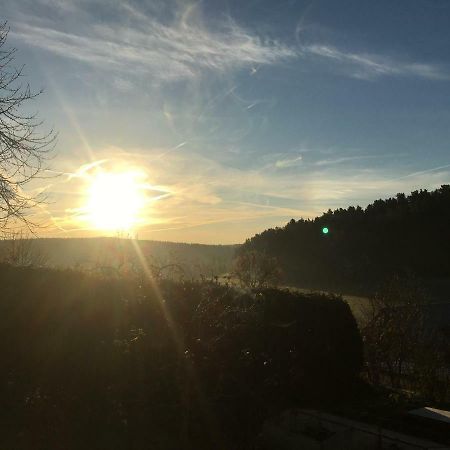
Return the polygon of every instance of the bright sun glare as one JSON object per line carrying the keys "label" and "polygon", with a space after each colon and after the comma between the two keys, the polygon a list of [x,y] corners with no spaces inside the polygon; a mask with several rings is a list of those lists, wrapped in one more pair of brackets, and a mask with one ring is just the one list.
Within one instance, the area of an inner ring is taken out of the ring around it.
{"label": "bright sun glare", "polygon": [[97,229],[106,230],[130,230],[136,225],[139,220],[139,215],[145,204],[145,199],[142,186],[139,181],[139,174],[135,172],[124,172],[120,173],[102,172],[94,176],[88,190],[88,198],[86,207],[88,219],[91,225]]}

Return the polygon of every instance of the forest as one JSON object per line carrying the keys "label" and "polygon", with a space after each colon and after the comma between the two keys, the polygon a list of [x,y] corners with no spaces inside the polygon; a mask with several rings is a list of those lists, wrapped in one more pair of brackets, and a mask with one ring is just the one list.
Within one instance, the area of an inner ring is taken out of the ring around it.
{"label": "forest", "polygon": [[408,195],[401,193],[392,198],[376,200],[365,208],[351,206],[345,209],[330,210],[313,219],[292,220],[284,226],[266,230],[247,240],[238,251],[242,253],[253,250],[276,259],[284,275],[283,282],[289,285],[311,288],[336,290],[340,292],[364,294],[373,293],[385,279],[393,275],[414,276],[426,280],[445,280],[450,278],[450,241],[448,234],[450,227],[450,185],[443,185],[438,189],[431,191],[424,190],[415,191]]}

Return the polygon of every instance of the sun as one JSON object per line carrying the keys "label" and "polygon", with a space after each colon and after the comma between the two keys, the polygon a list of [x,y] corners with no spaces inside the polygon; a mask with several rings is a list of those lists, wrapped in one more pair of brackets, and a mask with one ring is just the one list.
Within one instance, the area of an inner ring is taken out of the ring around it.
{"label": "sun", "polygon": [[140,174],[137,172],[100,172],[93,176],[87,191],[86,217],[91,226],[99,230],[112,231],[125,231],[130,230],[140,221],[140,214],[145,205],[145,199],[144,190],[140,181]]}

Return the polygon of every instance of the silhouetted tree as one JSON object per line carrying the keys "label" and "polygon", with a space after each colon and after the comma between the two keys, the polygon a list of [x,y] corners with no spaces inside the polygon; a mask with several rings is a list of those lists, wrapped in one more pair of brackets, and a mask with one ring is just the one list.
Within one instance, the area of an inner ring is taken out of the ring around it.
{"label": "silhouetted tree", "polygon": [[5,233],[3,237],[4,239],[4,244],[1,249],[0,256],[0,261],[16,266],[30,266],[41,267],[47,265],[49,258],[45,251],[37,245],[37,241],[20,231],[12,231],[14,232]]}
{"label": "silhouetted tree", "polygon": [[367,310],[367,316],[361,331],[363,337],[367,369],[370,380],[375,384],[383,383],[383,377],[387,376],[391,385],[395,387],[415,388],[428,398],[440,401],[447,401],[449,392],[449,367],[450,363],[448,359],[449,337],[440,329],[426,324],[426,316],[429,311],[430,304],[416,279],[393,277],[370,301],[370,306]]}
{"label": "silhouetted tree", "polygon": [[408,371],[412,372],[410,366],[413,362],[413,356],[418,347],[425,339],[424,309],[425,301],[424,295],[414,281],[410,279],[401,279],[394,277],[384,286],[382,290],[370,299],[370,306],[367,310],[367,316],[362,331],[369,374],[373,381],[378,382],[380,373],[384,373],[388,375],[393,386],[400,387],[402,379]]}
{"label": "silhouetted tree", "polygon": [[282,273],[276,258],[274,257],[268,256],[264,253],[253,250],[245,252],[239,254],[236,258],[233,265],[233,274],[239,281],[242,287],[256,288],[269,287],[276,287],[280,282]]}
{"label": "silhouetted tree", "polygon": [[15,48],[9,49],[5,47],[7,37],[9,29],[5,22],[0,27],[0,228],[5,229],[11,228],[10,222],[18,221],[29,226],[31,225],[26,213],[43,199],[32,197],[23,192],[23,187],[40,173],[43,168],[43,164],[53,147],[55,136],[53,132],[41,132],[42,121],[37,118],[36,114],[27,112],[29,102],[36,98],[42,91],[33,92],[28,84],[24,85],[21,81],[23,74],[23,67],[14,67]]}

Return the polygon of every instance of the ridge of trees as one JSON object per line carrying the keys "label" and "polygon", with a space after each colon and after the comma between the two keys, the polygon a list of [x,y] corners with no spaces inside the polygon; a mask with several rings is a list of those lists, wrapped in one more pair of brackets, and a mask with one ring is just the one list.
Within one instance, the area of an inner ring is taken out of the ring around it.
{"label": "ridge of trees", "polygon": [[[447,233],[450,228],[450,185],[443,185],[438,189],[431,191],[424,189],[413,191],[409,196],[401,193],[392,198],[376,200],[365,208],[359,206],[330,210],[313,219],[292,220],[283,227],[278,227],[264,231],[247,240],[239,250],[240,254],[249,251],[259,251],[277,259],[285,276],[286,283],[307,287],[352,289],[356,291],[366,290],[393,274],[403,275],[407,274],[425,278],[450,278],[450,240]],[[328,227],[328,234],[323,233],[323,227]]]}

